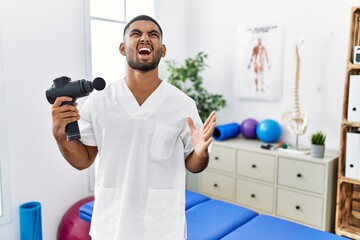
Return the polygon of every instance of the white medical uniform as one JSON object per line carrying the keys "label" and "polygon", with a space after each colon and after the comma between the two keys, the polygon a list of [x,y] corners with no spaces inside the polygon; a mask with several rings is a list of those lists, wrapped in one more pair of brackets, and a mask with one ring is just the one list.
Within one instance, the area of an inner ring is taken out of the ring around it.
{"label": "white medical uniform", "polygon": [[124,80],[111,83],[104,91],[93,93],[87,100],[80,111],[81,119],[79,123],[81,131],[81,140],[83,144],[98,147],[100,157],[97,170],[94,209],[92,218],[90,234],[93,240],[181,240],[186,239],[185,201],[185,159],[193,150],[190,132],[186,119],[190,116],[198,128],[202,124],[194,101],[178,89],[164,81],[158,87],[140,107]]}

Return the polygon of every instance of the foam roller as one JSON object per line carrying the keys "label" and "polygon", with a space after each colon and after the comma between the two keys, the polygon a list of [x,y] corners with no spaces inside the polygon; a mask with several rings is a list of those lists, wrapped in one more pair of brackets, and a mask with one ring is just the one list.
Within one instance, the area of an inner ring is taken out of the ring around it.
{"label": "foam roller", "polygon": [[237,137],[240,133],[240,125],[237,123],[230,123],[228,124],[220,125],[215,127],[213,134],[213,137],[214,139],[219,141]]}

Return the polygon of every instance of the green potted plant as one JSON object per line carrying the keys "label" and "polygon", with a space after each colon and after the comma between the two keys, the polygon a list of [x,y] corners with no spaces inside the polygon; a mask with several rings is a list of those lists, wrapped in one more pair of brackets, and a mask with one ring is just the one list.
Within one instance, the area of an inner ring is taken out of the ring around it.
{"label": "green potted plant", "polygon": [[311,155],[312,157],[323,158],[324,156],[325,149],[325,145],[326,135],[321,131],[316,131],[311,134],[311,149],[310,147]]}
{"label": "green potted plant", "polygon": [[181,90],[194,100],[196,102],[200,117],[204,122],[212,110],[217,111],[226,106],[226,102],[222,95],[214,94],[208,92],[203,86],[203,80],[200,74],[207,66],[204,61],[207,56],[204,52],[200,52],[193,58],[187,58],[182,66],[173,61],[165,61],[167,66],[167,70],[168,76],[167,75],[168,82]]}

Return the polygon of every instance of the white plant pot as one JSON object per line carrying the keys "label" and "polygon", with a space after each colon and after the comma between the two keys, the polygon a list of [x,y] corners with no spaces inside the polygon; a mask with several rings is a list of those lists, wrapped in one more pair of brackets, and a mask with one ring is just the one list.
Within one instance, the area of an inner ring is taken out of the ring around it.
{"label": "white plant pot", "polygon": [[325,145],[319,145],[311,144],[311,149],[310,147],[311,153],[311,157],[318,158],[323,158],[324,156],[325,149]]}

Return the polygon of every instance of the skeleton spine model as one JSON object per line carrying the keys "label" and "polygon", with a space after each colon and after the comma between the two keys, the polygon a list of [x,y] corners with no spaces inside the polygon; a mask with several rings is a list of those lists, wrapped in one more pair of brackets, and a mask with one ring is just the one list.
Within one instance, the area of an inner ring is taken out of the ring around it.
{"label": "skeleton spine model", "polygon": [[301,38],[300,41],[295,44],[295,58],[296,62],[295,75],[293,90],[293,104],[292,109],[291,111],[287,111],[283,114],[282,119],[282,124],[286,126],[290,131],[293,134],[297,136],[305,133],[307,128],[307,124],[308,118],[307,112],[302,111],[300,107],[299,87],[300,73],[301,60],[299,52],[299,48],[302,43],[303,43],[304,39],[305,38]]}

